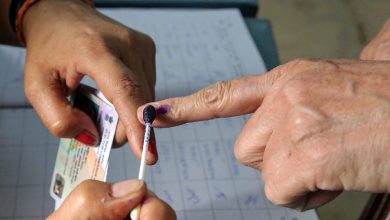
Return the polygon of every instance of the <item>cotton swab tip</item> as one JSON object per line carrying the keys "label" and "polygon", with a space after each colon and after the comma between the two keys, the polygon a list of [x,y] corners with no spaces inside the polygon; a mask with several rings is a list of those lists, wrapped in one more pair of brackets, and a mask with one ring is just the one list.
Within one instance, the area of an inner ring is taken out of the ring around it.
{"label": "cotton swab tip", "polygon": [[143,119],[145,123],[150,123],[151,125],[153,121],[154,121],[156,117],[156,110],[153,106],[149,105],[145,107],[143,111]]}

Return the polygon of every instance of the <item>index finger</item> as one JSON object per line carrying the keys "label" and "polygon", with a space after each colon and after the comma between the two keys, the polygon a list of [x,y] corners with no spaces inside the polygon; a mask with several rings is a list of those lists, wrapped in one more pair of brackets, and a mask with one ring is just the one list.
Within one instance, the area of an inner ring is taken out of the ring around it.
{"label": "index finger", "polygon": [[[145,127],[137,119],[137,108],[148,101],[152,100],[152,94],[139,83],[143,76],[143,72],[137,72],[137,79],[135,75],[123,62],[116,57],[111,55],[104,55],[97,60],[95,60],[92,65],[87,65],[86,71],[95,80],[105,96],[114,106],[119,115],[119,119],[125,129],[127,138],[132,149],[137,158],[141,158],[143,140]],[[147,160],[148,164],[152,164],[156,162],[157,158],[157,154],[155,150],[155,146],[150,146],[150,155]],[[151,139],[152,144],[156,142]]]}
{"label": "index finger", "polygon": [[[274,83],[279,77],[278,70],[263,74],[243,77],[227,81],[221,81],[206,87],[193,94],[188,96],[171,98],[147,104],[155,107],[158,113],[156,119],[153,124],[154,127],[167,127],[174,126],[189,122],[205,120],[223,117],[228,117],[250,113],[257,109],[261,104],[264,98]],[[139,108],[137,113],[139,121],[143,123],[142,116],[142,112],[145,105]]]}

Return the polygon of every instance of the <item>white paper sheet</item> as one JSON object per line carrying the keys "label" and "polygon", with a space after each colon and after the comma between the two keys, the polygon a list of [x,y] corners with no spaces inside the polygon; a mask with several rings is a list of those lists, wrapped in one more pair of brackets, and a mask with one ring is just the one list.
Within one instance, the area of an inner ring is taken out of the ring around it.
{"label": "white paper sheet", "polygon": [[[269,203],[264,195],[261,177],[257,171],[243,166],[234,157],[232,148],[235,138],[246,120],[242,117],[233,118],[193,123],[170,129],[156,129],[156,136],[159,154],[158,164],[148,168],[146,178],[147,186],[175,209],[179,220],[205,219],[238,220],[271,219],[282,220],[286,219],[303,220],[317,219],[315,212],[311,211],[300,213],[284,208],[277,207]],[[48,193],[59,140],[48,133],[34,111],[30,109],[1,109],[0,114],[0,219],[42,219],[54,210],[54,202]],[[133,155],[129,146],[125,145],[121,149],[112,149],[109,162],[108,182],[114,182],[137,177],[138,173],[139,162]]]}
{"label": "white paper sheet", "polygon": [[[265,71],[264,63],[252,40],[241,16],[237,10],[153,10],[127,9],[101,9],[102,12],[130,27],[148,34],[155,40],[157,47],[157,73],[158,81],[156,90],[157,98],[163,98],[169,96],[187,94],[213,82],[232,78],[243,75],[260,73]],[[23,84],[23,78],[25,50],[21,48],[5,46],[0,46],[0,106],[30,106],[24,95]],[[84,83],[91,85],[97,85],[89,79],[84,79]]]}
{"label": "white paper sheet", "polygon": [[[239,117],[194,123],[168,129],[155,129],[160,161],[146,172],[148,186],[175,209],[179,220],[204,219],[226,220],[281,219],[317,219],[314,211],[299,213],[288,209],[276,207],[268,202],[264,195],[262,177],[257,171],[243,166],[235,159],[232,148],[234,141],[247,119],[243,116]],[[266,71],[263,62],[246,29],[242,18],[236,10],[196,11],[110,9],[103,12],[134,28],[145,32],[153,37],[157,45],[157,79],[156,93],[158,99],[173,96],[185,95],[213,82],[253,73],[260,73]],[[32,109],[2,109],[0,113],[0,219],[41,219],[53,211],[54,203],[49,196],[49,186],[59,139],[50,136]],[[130,149],[127,145],[119,149],[111,151],[108,181],[112,182],[137,177],[139,162],[131,153]],[[21,80],[15,80],[14,86],[1,80],[0,85],[0,104],[17,97],[9,97],[13,90],[22,87]],[[10,82],[19,74],[10,75],[11,72],[17,72],[21,65],[17,66],[9,65],[0,76]],[[10,52],[2,47],[0,54],[6,53],[10,64],[12,55],[20,65],[22,52]],[[23,103],[23,97],[19,99],[17,103]]]}

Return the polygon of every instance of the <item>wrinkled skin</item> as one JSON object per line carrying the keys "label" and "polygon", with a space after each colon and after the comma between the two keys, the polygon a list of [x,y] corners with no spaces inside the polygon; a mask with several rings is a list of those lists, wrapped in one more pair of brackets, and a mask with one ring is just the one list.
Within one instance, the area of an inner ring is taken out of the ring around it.
{"label": "wrinkled skin", "polygon": [[172,208],[153,194],[151,191],[147,192],[146,186],[143,181],[133,180],[129,180],[113,184],[92,180],[86,180],[77,186],[67,198],[59,209],[50,215],[47,219],[50,220],[75,219],[79,220],[90,219],[109,219],[116,220],[129,219],[129,214],[138,204],[142,203],[140,215],[140,220],[175,220],[176,216]]}
{"label": "wrinkled skin", "polygon": [[[163,107],[170,110],[165,114],[160,114],[152,125],[156,127],[168,127],[194,121],[253,113],[241,132],[235,144],[235,155],[241,163],[262,171],[266,195],[270,201],[276,204],[302,210],[317,207],[333,199],[343,190],[378,192],[390,192],[390,163],[388,159],[390,152],[390,62],[347,60],[296,60],[276,68],[268,73],[221,82],[209,86],[189,96],[169,99],[151,103],[155,108]],[[138,110],[138,119],[142,121],[142,105]]]}

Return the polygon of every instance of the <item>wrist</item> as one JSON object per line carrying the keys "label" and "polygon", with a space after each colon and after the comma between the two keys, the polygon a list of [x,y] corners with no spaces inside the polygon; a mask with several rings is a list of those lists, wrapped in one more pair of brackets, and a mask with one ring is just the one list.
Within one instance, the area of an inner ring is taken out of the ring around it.
{"label": "wrist", "polygon": [[389,158],[390,152],[390,91],[388,88],[390,81],[390,73],[386,70],[390,69],[390,62],[379,62],[375,61],[371,64],[380,65],[382,70],[376,68],[376,71],[368,72],[371,74],[357,76],[362,80],[360,84],[356,78],[354,86],[357,97],[365,104],[358,107],[362,110],[354,113],[360,116],[355,120],[356,125],[350,127],[350,134],[344,134],[344,143],[349,145],[346,148],[346,155],[351,155],[351,161],[346,161],[346,170],[351,171],[349,176],[354,177],[346,189],[348,190],[378,192],[390,192],[390,162]]}
{"label": "wrist", "polygon": [[[18,37],[21,42],[26,43],[26,38],[27,40],[29,34],[35,29],[47,28],[45,25],[53,19],[58,19],[59,13],[63,12],[67,13],[64,6],[68,6],[89,7],[93,7],[93,0],[29,0],[31,1],[26,0],[24,4],[20,9],[17,15],[16,20],[16,33]],[[52,17],[49,16],[52,15]]]}

